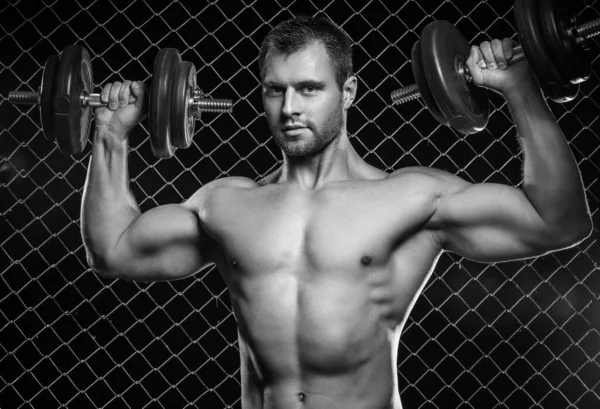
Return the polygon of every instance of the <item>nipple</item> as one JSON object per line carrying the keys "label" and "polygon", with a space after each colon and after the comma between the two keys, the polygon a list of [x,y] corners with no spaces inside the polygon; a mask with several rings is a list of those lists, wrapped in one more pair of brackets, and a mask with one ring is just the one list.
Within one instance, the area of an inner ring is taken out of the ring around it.
{"label": "nipple", "polygon": [[369,256],[364,256],[360,259],[360,263],[364,266],[369,266],[372,262],[372,258]]}
{"label": "nipple", "polygon": [[236,259],[232,259],[232,260],[231,262],[233,267],[236,267],[238,265],[238,261]]}

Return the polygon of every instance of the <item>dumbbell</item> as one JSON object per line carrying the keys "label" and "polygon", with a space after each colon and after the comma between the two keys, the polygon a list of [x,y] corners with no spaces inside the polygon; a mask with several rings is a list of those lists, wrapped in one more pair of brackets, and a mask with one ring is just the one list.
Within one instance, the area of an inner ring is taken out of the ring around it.
{"label": "dumbbell", "polygon": [[[425,27],[419,41],[414,44],[412,51],[412,69],[416,84],[391,92],[391,99],[394,104],[401,104],[422,97],[428,109],[438,122],[452,127],[463,134],[472,134],[485,129],[489,115],[489,101],[486,89],[472,85],[470,74],[466,64],[470,48],[466,39],[453,25],[445,21],[435,21]],[[522,45],[513,48],[513,58],[507,63],[512,64],[526,59],[545,94],[553,101],[561,103],[567,102],[576,97],[580,83],[589,79],[591,66],[585,41],[600,33],[600,18],[577,26],[574,14],[566,9],[567,5],[556,0],[516,0],[514,10],[518,34]],[[568,5],[578,2],[571,0]]]}
{"label": "dumbbell", "polygon": [[[48,139],[55,140],[61,152],[68,155],[79,155],[85,147],[90,133],[92,113],[90,108],[106,106],[101,100],[100,94],[92,93],[93,85],[93,76],[89,53],[83,46],[70,45],[63,50],[60,56],[50,56],[45,63],[39,92],[11,91],[7,100],[15,104],[40,105],[41,118],[43,133]],[[232,101],[223,99],[206,99],[196,84],[196,71],[193,63],[182,61],[178,51],[173,48],[165,48],[160,50],[154,62],[149,112],[150,136],[151,145],[154,155],[160,158],[170,158],[177,148],[186,148],[190,146],[196,119],[200,119],[201,111],[226,112],[231,110]],[[130,103],[136,100],[130,97]]]}

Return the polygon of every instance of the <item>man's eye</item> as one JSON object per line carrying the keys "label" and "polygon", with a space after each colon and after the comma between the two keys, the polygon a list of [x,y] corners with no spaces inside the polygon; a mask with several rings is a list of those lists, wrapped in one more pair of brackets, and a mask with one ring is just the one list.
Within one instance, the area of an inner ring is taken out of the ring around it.
{"label": "man's eye", "polygon": [[312,93],[317,91],[319,89],[315,86],[304,86],[303,89],[304,92]]}
{"label": "man's eye", "polygon": [[270,86],[266,88],[266,90],[267,94],[272,95],[277,95],[282,93],[282,89],[280,87]]}

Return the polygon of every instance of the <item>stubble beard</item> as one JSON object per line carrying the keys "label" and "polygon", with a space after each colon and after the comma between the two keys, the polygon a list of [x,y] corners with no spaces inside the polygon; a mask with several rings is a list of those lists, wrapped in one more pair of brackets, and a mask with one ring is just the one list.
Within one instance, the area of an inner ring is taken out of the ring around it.
{"label": "stubble beard", "polygon": [[341,134],[343,122],[342,102],[341,102],[322,127],[321,129],[312,121],[305,122],[304,125],[312,132],[313,136],[310,141],[304,141],[301,143],[287,141],[286,138],[278,128],[272,133],[276,143],[288,157],[297,157],[314,156],[319,154],[329,147],[334,140]]}

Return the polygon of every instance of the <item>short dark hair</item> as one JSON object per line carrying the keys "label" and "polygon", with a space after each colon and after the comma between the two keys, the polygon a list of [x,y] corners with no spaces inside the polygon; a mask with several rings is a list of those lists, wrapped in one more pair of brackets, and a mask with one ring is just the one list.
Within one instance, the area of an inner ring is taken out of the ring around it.
{"label": "short dark hair", "polygon": [[300,16],[280,23],[269,32],[262,42],[259,55],[259,67],[261,78],[264,74],[264,69],[266,58],[271,50],[276,50],[285,54],[291,54],[301,50],[312,42],[317,40],[322,42],[326,50],[335,74],[336,82],[341,91],[345,82],[352,74],[352,42],[349,36],[339,27],[329,20],[319,17]]}

